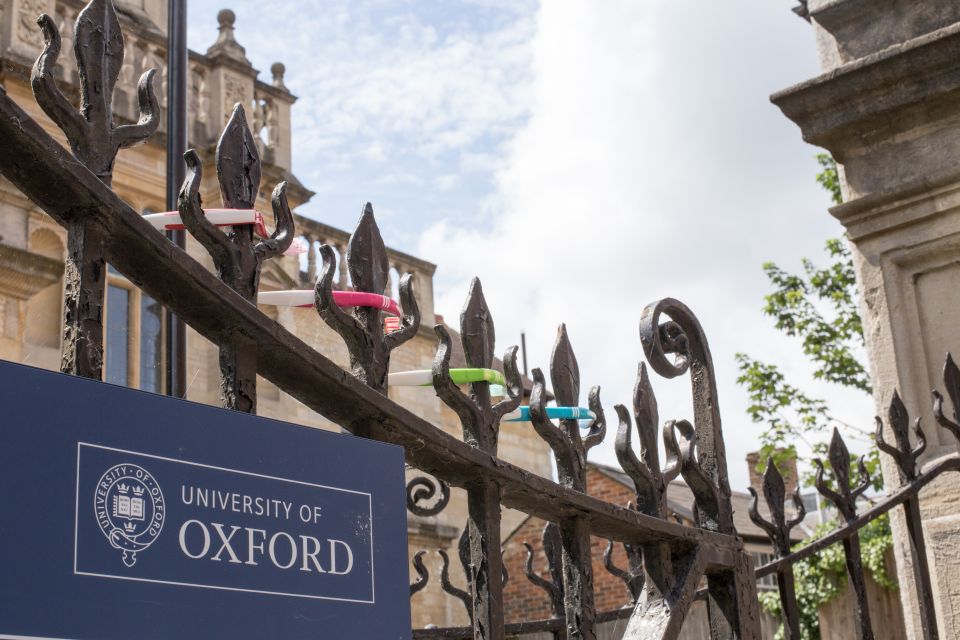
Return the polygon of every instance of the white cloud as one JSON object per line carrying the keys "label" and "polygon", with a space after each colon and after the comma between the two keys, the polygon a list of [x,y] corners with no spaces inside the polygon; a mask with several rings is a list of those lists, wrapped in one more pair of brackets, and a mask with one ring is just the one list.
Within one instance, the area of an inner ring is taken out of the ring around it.
{"label": "white cloud", "polygon": [[[768,93],[815,73],[813,43],[806,26],[782,6],[771,10],[765,0],[753,0],[733,11],[724,3],[544,1],[536,19],[532,116],[515,137],[498,178],[498,190],[482,208],[494,212],[489,226],[470,218],[442,221],[423,233],[419,253],[439,264],[437,308],[449,318],[457,317],[471,276],[480,275],[497,324],[501,352],[526,330],[532,365],[548,370],[549,354],[558,322],[565,321],[578,356],[584,385],[601,384],[610,421],[613,403],[629,403],[637,363],[642,357],[637,324],[644,304],[669,295],[685,301],[702,320],[715,358],[733,486],[742,489],[747,482],[744,453],[757,447],[758,427],[748,422],[744,393],[735,386],[735,352],[783,363],[788,374],[801,383],[811,370],[795,345],[776,335],[759,312],[766,286],[759,264],[771,258],[793,267],[801,255],[818,256],[824,240],[841,232],[825,211],[827,200],[814,183],[814,150],[801,144],[798,131],[766,101]],[[656,380],[662,419],[690,417],[689,382]],[[817,387],[814,391],[851,407],[837,412],[851,422],[869,424],[870,400]],[[612,461],[611,435],[601,457]]]}
{"label": "white cloud", "polygon": [[[767,102],[769,93],[818,73],[810,27],[790,13],[789,3],[743,0],[735,4],[692,0],[547,0],[534,12],[531,0],[468,0],[463,2],[315,0],[295,3],[234,0],[238,38],[260,70],[279,59],[287,63],[287,84],[301,97],[294,110],[294,172],[318,194],[308,211],[322,211],[325,223],[351,224],[362,201],[373,200],[388,243],[437,262],[437,309],[451,319],[458,316],[470,276],[481,275],[495,317],[501,352],[527,330],[531,364],[546,369],[557,323],[566,321],[579,358],[584,385],[601,384],[610,420],[614,403],[629,403],[637,362],[643,357],[636,327],[644,304],[668,295],[687,302],[703,322],[714,356],[734,488],[746,485],[745,452],[756,447],[758,428],[747,421],[744,394],[734,385],[736,351],[781,363],[790,377],[800,383],[811,372],[796,344],[777,336],[759,310],[767,286],[759,265],[770,258],[795,268],[801,255],[818,256],[824,240],[841,232],[826,212],[827,198],[813,182],[815,150],[802,144],[798,130]],[[191,45],[200,51],[215,39],[217,2],[191,2]],[[826,396],[848,423],[869,423],[871,401],[814,385],[811,391]],[[663,418],[690,417],[687,381],[656,382]],[[609,445],[600,454],[612,460]]]}

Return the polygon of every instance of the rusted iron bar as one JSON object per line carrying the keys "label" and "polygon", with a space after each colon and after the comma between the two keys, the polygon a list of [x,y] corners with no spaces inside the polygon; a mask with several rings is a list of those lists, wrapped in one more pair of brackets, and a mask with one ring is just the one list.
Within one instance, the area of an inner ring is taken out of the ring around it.
{"label": "rusted iron bar", "polygon": [[503,505],[555,522],[577,514],[588,514],[593,535],[636,544],[667,538],[689,547],[703,545],[728,553],[740,548],[736,538],[666,522],[565,489],[455,439],[365,385],[268,318],[159,233],[76,160],[1,90],[0,95],[0,172],[63,227],[85,217],[104,234],[104,250],[113,265],[150,296],[169,306],[202,335],[216,344],[234,333],[255,341],[259,346],[258,372],[298,400],[350,431],[369,426],[373,436],[382,441],[406,447],[407,462],[458,487],[482,475],[500,486]]}
{"label": "rusted iron bar", "polygon": [[809,557],[838,542],[854,534],[872,521],[918,495],[923,488],[945,472],[960,472],[960,457],[952,455],[939,460],[919,475],[913,483],[902,487],[896,490],[874,506],[860,514],[853,520],[846,523],[825,536],[792,552],[790,555],[766,564],[756,570],[756,577],[760,578],[775,574],[781,567]]}
{"label": "rusted iron bar", "polygon": [[[503,583],[503,560],[500,545],[501,505],[500,486],[483,475],[477,475],[466,483],[468,514],[468,546],[465,566],[472,604],[472,620],[475,640],[504,640]],[[464,443],[491,456],[496,456],[500,422],[505,415],[519,406],[523,391],[523,385],[516,361],[518,347],[508,349],[503,359],[507,398],[493,404],[488,381],[471,383],[468,396],[450,378],[451,338],[443,324],[435,327],[440,342],[432,369],[433,385],[439,398],[456,413],[461,421]],[[487,369],[494,363],[495,328],[479,279],[473,279],[460,320],[461,342],[468,367]]]}
{"label": "rusted iron bar", "polygon": [[[538,633],[552,633],[556,634],[565,632],[566,621],[564,617],[556,617],[549,619],[511,623],[505,626],[506,635],[510,637]],[[471,627],[449,627],[442,628],[415,629],[412,636],[414,640],[473,640],[473,631]],[[595,616],[597,624],[628,619],[633,611],[631,607],[599,613]]]}
{"label": "rusted iron bar", "polygon": [[[187,0],[167,0],[168,25],[167,52],[167,107],[166,210],[171,211],[176,208],[180,189],[185,177],[185,166],[182,155],[187,151],[189,140],[188,130],[189,122],[187,112],[189,68],[187,38]],[[166,361],[165,372],[166,394],[185,399],[187,390],[186,375],[186,324],[168,309],[163,309],[166,325],[164,345]],[[186,248],[186,230],[173,230],[166,233],[172,242],[181,248]]]}
{"label": "rusted iron bar", "polygon": [[[344,341],[348,350],[352,372],[357,379],[381,394],[387,394],[387,377],[391,352],[416,335],[421,319],[413,289],[413,275],[409,273],[403,275],[399,284],[400,304],[403,314],[399,330],[385,334],[380,308],[356,307],[350,312],[343,311],[333,299],[334,278],[337,252],[330,246],[320,246],[322,271],[315,285],[315,308],[320,316]],[[389,263],[386,248],[374,216],[372,204],[366,203],[356,228],[349,240],[345,265],[341,265],[341,274],[347,271],[354,291],[383,294],[389,282]]]}
{"label": "rusted iron bar", "polygon": [[[184,226],[210,253],[220,279],[251,304],[255,304],[263,262],[280,255],[291,245],[295,233],[293,217],[286,199],[286,182],[280,183],[274,191],[272,201],[276,227],[272,237],[255,243],[253,225],[235,225],[226,232],[210,222],[203,212],[200,194],[202,165],[196,152],[190,149],[185,156],[188,172],[177,204]],[[261,179],[261,165],[255,142],[247,124],[243,105],[237,104],[218,142],[216,153],[216,164],[223,207],[230,209],[255,209]],[[258,348],[256,340],[237,334],[219,340],[220,398],[222,407],[249,413],[256,413],[256,384]]]}
{"label": "rusted iron bar", "polygon": [[[708,342],[697,318],[687,306],[676,300],[667,298],[647,306],[641,316],[640,335],[647,361],[658,374],[666,378],[673,378],[690,373],[694,419],[693,426],[683,420],[672,423],[671,436],[666,442],[674,451],[681,473],[695,494],[695,518],[699,527],[736,536],[715,376]],[[712,639],[717,640],[729,638],[759,638],[759,606],[755,595],[756,587],[752,561],[746,553],[740,552],[732,568],[707,574],[708,590],[708,612]],[[694,568],[696,559],[688,554],[683,563]],[[679,432],[683,442],[677,447],[675,432]],[[647,637],[640,634],[630,636],[628,627],[628,639]]]}
{"label": "rusted iron bar", "polygon": [[[763,479],[763,493],[770,512],[770,520],[763,519],[758,512],[758,496],[753,486],[748,489],[752,497],[749,507],[749,515],[752,521],[766,532],[772,543],[775,556],[781,558],[789,555],[791,546],[790,531],[802,522],[806,514],[798,486],[792,496],[795,508],[794,518],[787,519],[785,511],[785,498],[786,490],[783,478],[772,459],[768,459]],[[800,629],[799,608],[796,595],[793,565],[787,565],[777,570],[777,578],[784,632],[786,640],[801,640]]]}
{"label": "rusted iron bar", "polygon": [[[530,417],[535,430],[550,446],[554,453],[560,484],[569,489],[583,493],[587,492],[586,463],[589,450],[602,442],[606,432],[606,424],[599,396],[599,387],[594,387],[589,394],[589,406],[594,415],[586,436],[582,438],[578,420],[561,420],[559,425],[555,425],[547,418],[546,405],[547,395],[543,373],[538,369],[534,369],[530,408]],[[560,521],[565,616],[568,640],[596,640],[592,560],[589,523],[581,515]],[[551,356],[550,372],[555,398],[559,406],[580,406],[580,374],[577,360],[564,325],[561,324]]]}
{"label": "rusted iron bar", "polygon": [[[870,478],[862,457],[859,461],[859,483],[851,488],[850,466],[851,460],[849,452],[838,430],[835,427],[829,447],[828,456],[836,483],[836,490],[832,489],[824,479],[825,468],[819,458],[813,461],[817,468],[815,484],[818,492],[833,503],[844,520],[849,523],[857,518],[857,501],[870,486]],[[854,612],[857,622],[855,628],[857,640],[873,640],[874,633],[870,619],[868,599],[859,538],[858,533],[853,533],[841,541],[844,547],[847,575],[854,594]]]}
{"label": "rusted iron bar", "polygon": [[[33,68],[31,78],[33,92],[41,109],[64,131],[75,157],[106,185],[111,185],[115,157],[120,149],[142,142],[154,133],[159,125],[159,106],[153,87],[154,68],[145,72],[138,83],[140,118],[137,124],[114,126],[111,100],[124,58],[124,41],[118,18],[110,0],[92,0],[79,14],[75,25],[77,66],[80,78],[81,98],[80,110],[76,110],[59,88],[54,73],[61,48],[61,38],[57,26],[49,15],[42,14],[37,21],[44,40],[44,47]],[[103,375],[103,312],[106,292],[107,268],[104,252],[104,234],[109,230],[92,223],[88,216],[78,215],[67,224],[68,242],[64,279],[65,283],[61,372],[100,380]]]}

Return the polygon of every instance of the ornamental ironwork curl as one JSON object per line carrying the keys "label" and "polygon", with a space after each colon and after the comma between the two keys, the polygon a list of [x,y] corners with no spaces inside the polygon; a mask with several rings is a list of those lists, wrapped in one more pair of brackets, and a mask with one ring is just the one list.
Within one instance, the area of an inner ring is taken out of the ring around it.
{"label": "ornamental ironwork curl", "polygon": [[[432,517],[441,513],[449,503],[451,495],[450,486],[441,480],[427,476],[417,476],[408,481],[406,488],[407,510],[416,515],[422,517]],[[432,505],[424,506],[424,503],[434,499],[439,492],[439,499]]]}
{"label": "ornamental ironwork curl", "polygon": [[534,550],[531,544],[524,540],[523,544],[527,552],[525,563],[525,575],[532,584],[546,592],[549,598],[553,615],[560,617],[565,615],[562,560],[562,536],[558,524],[547,522],[541,533],[541,545],[545,555],[550,576],[549,579],[541,576],[534,569]]}
{"label": "ornamental ironwork curl", "polygon": [[410,585],[410,597],[426,588],[428,584],[430,575],[428,570],[423,561],[423,556],[428,552],[425,550],[419,550],[414,556],[412,562],[418,577],[416,581]]}
{"label": "ornamental ironwork curl", "polygon": [[645,573],[643,567],[643,553],[639,547],[626,543],[622,544],[629,562],[629,569],[625,570],[617,566],[613,559],[615,544],[613,540],[609,540],[603,555],[603,564],[608,573],[622,581],[627,588],[631,598],[630,604],[636,605],[642,596],[645,583]]}

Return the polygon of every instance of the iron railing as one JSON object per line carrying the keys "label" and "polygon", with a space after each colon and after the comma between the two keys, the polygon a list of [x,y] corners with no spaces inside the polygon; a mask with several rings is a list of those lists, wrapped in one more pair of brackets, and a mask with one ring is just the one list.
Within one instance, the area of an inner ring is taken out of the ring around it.
{"label": "iron railing", "polygon": [[[390,353],[417,332],[421,320],[409,275],[400,282],[401,329],[385,334],[379,310],[361,307],[345,313],[332,300],[336,258],[331,247],[321,247],[322,269],[314,291],[317,314],[343,338],[351,355],[348,373],[259,311],[255,304],[261,264],[289,246],[295,232],[282,183],[272,193],[278,230],[268,239],[255,243],[248,226],[220,230],[205,220],[199,195],[201,165],[195,152],[185,155],[189,171],[178,202],[187,229],[213,255],[216,276],[144,221],[109,186],[116,151],[148,137],[158,126],[158,109],[149,71],[140,82],[141,121],[115,127],[110,100],[123,59],[122,35],[111,0],[91,0],[76,22],[76,50],[82,88],[79,111],[60,92],[53,73],[60,47],[59,32],[48,15],[38,19],[46,44],[33,70],[33,89],[40,106],[64,131],[74,153],[63,148],[1,90],[0,99],[0,172],[69,232],[62,370],[91,378],[101,378],[103,288],[107,262],[220,348],[222,406],[254,413],[257,374],[352,433],[405,447],[408,464],[435,478],[414,478],[407,487],[410,512],[433,516],[448,503],[450,485],[466,489],[469,517],[458,550],[468,589],[454,588],[449,578],[450,560],[443,550],[442,586],[468,610],[469,628],[415,630],[414,637],[501,640],[509,633],[548,632],[567,639],[592,640],[601,621],[627,619],[625,639],[676,638],[694,600],[705,598],[713,639],[760,638],[756,578],[777,573],[787,638],[799,638],[798,609],[792,583],[792,564],[831,544],[842,541],[855,596],[859,639],[872,637],[857,530],[895,507],[904,508],[925,639],[938,637],[918,503],[918,491],[942,473],[960,470],[960,459],[955,454],[920,472],[916,464],[925,442],[917,423],[912,441],[905,407],[895,394],[886,423],[896,445],[886,444],[878,421],[878,444],[897,463],[903,486],[862,514],[855,500],[868,486],[865,470],[851,487],[849,454],[838,433],[831,442],[829,459],[838,485],[832,489],[818,475],[818,490],[836,505],[846,524],[821,540],[791,553],[789,532],[801,516],[786,519],[784,482],[771,464],[762,487],[770,519],[760,518],[755,497],[750,516],[768,533],[778,559],[755,571],[735,528],[714,373],[707,340],[694,314],[678,300],[664,299],[645,308],[640,321],[640,338],[651,369],[668,379],[690,374],[694,420],[668,421],[661,431],[667,462],[661,469],[658,451],[658,409],[645,365],[641,364],[631,409],[617,405],[616,455],[636,487],[636,502],[623,507],[586,495],[586,454],[604,439],[606,423],[598,388],[591,389],[587,401],[595,416],[584,436],[575,420],[548,421],[545,375],[534,369],[530,413],[534,428],[554,452],[559,478],[555,483],[497,458],[499,420],[521,403],[522,383],[513,346],[503,357],[507,397],[494,404],[487,381],[471,383],[467,393],[449,379],[452,338],[442,325],[435,327],[439,343],[432,374],[435,391],[463,423],[462,442],[385,397]],[[550,620],[505,624],[502,592],[506,580],[500,543],[500,508],[514,508],[551,522],[543,534],[551,578],[537,577],[528,564],[527,577],[547,594],[554,614]],[[216,166],[225,207],[252,208],[260,188],[260,159],[239,104],[219,140]],[[345,265],[357,291],[383,293],[388,282],[387,253],[369,204],[349,242]],[[590,551],[591,535],[627,546],[630,569],[605,566],[628,586],[635,604],[620,611],[596,612]],[[494,360],[494,324],[479,281],[473,281],[459,322],[463,350],[469,367],[489,368]],[[581,388],[577,359],[562,325],[550,362],[551,387],[560,405],[579,406]],[[666,486],[679,475],[695,493],[695,528],[666,519]],[[960,371],[948,358],[944,379],[954,410],[949,418],[941,395],[935,394],[935,415],[942,426],[960,437]],[[421,552],[414,557],[414,595],[430,580]],[[634,431],[640,442],[638,456],[632,443]]]}

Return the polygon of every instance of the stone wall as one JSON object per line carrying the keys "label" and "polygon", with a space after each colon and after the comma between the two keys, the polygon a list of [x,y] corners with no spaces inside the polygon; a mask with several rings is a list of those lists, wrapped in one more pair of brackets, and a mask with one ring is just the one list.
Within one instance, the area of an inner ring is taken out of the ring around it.
{"label": "stone wall", "polygon": [[[877,413],[883,417],[895,390],[899,392],[912,416],[921,418],[928,443],[922,464],[957,451],[953,436],[937,427],[932,414],[931,389],[942,389],[942,370],[947,351],[960,355],[960,299],[955,295],[960,276],[960,5],[953,0],[809,0],[808,9],[824,74],[773,96],[773,101],[800,127],[805,141],[828,149],[840,165],[844,202],[830,211],[844,225],[853,249]],[[944,476],[921,494],[929,561],[934,573],[934,595],[940,637],[960,636],[960,555],[957,541],[960,524],[960,498],[954,478]],[[913,586],[913,570],[902,515],[895,509],[892,520],[908,638],[921,638],[919,610],[922,602]],[[888,488],[898,487],[900,479],[890,459],[884,458],[884,479]]]}

